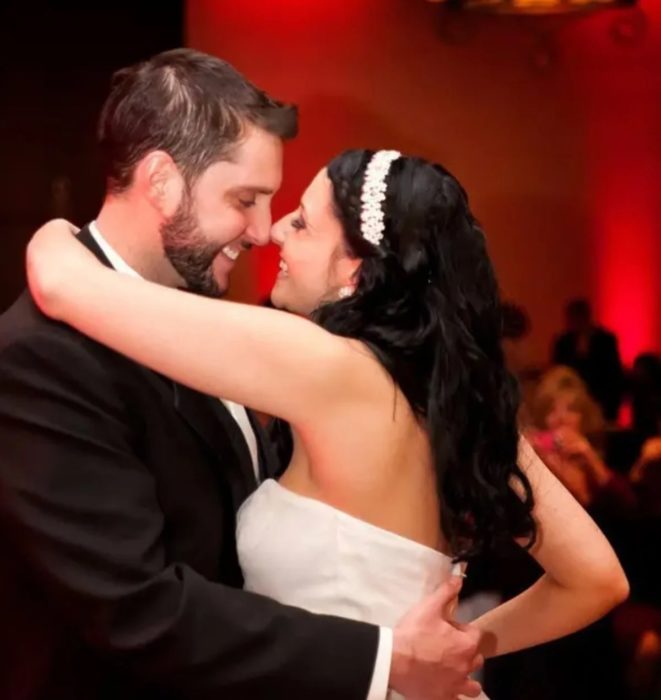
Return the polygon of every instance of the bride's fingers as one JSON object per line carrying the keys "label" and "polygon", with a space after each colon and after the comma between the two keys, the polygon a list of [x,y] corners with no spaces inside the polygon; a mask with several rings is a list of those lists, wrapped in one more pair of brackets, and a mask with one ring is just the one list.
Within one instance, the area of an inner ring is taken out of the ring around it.
{"label": "bride's fingers", "polygon": [[467,679],[460,689],[460,697],[475,698],[479,697],[482,692],[482,688],[479,682],[472,679]]}
{"label": "bride's fingers", "polygon": [[434,617],[439,616],[447,620],[452,620],[452,606],[455,604],[459,594],[463,580],[458,577],[451,577],[440,585],[430,596],[423,601],[421,606],[420,611]]}
{"label": "bride's fingers", "polygon": [[475,659],[472,665],[471,669],[471,673],[472,673],[479,670],[484,666],[484,662],[485,660],[483,655],[482,654],[478,654]]}

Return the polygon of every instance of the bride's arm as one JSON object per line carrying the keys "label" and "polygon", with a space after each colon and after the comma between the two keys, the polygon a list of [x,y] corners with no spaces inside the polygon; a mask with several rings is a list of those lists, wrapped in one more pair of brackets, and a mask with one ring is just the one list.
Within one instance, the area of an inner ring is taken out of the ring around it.
{"label": "bride's arm", "polygon": [[28,277],[31,292],[42,311],[138,362],[199,391],[228,399],[285,419],[299,426],[304,425],[309,417],[332,409],[335,399],[341,400],[347,386],[359,386],[362,380],[356,366],[365,360],[365,355],[354,351],[347,340],[331,334],[307,320],[285,312],[243,304],[205,298],[120,274],[100,264],[71,234],[68,225],[50,222],[37,233],[27,249]]}
{"label": "bride's arm", "polygon": [[583,628],[601,617],[627,597],[629,590],[627,579],[613,550],[603,534],[585,511],[538,457],[528,442],[521,439],[519,462],[532,486],[535,499],[534,516],[538,525],[538,541],[530,552],[544,570],[542,577],[526,591],[478,618],[474,624],[484,633],[483,652],[485,656],[501,655],[556,639]]}

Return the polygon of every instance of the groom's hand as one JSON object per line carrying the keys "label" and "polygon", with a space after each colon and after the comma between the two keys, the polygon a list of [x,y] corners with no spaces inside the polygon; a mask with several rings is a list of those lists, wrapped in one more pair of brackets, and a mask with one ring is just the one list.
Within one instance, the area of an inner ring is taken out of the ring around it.
{"label": "groom's hand", "polygon": [[433,594],[414,607],[400,622],[394,630],[393,643],[393,653],[390,677],[390,687],[411,700],[455,700],[458,696],[477,697],[481,691],[480,684],[467,676],[483,665],[483,659],[479,652],[480,633],[474,626],[456,624],[453,619],[463,579],[453,576]]}

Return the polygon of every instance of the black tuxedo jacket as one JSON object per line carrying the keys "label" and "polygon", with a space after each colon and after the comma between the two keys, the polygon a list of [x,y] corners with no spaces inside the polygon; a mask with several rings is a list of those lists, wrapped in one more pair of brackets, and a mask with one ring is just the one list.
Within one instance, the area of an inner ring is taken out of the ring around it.
{"label": "black tuxedo jacket", "polygon": [[[42,316],[26,291],[0,319],[0,697],[4,700],[64,699],[241,698],[366,699],[378,643],[378,628],[329,616],[316,616],[240,590],[241,576],[236,554],[234,513],[256,484],[249,453],[239,427],[218,399],[199,394],[152,372],[61,324]],[[260,449],[260,468],[266,477],[275,469],[267,440],[253,419]],[[79,238],[107,263],[87,229]]]}

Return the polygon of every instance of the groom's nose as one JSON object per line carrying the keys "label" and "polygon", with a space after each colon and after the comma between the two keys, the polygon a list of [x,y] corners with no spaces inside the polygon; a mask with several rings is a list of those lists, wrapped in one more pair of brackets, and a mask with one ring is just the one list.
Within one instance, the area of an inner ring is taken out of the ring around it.
{"label": "groom's nose", "polygon": [[270,238],[272,242],[281,247],[284,243],[285,237],[285,228],[286,224],[284,219],[280,219],[279,221],[275,222],[271,228],[270,234]]}
{"label": "groom's nose", "polygon": [[262,246],[266,245],[270,241],[271,218],[270,210],[266,211],[256,211],[249,224],[246,230],[246,237],[251,245]]}

